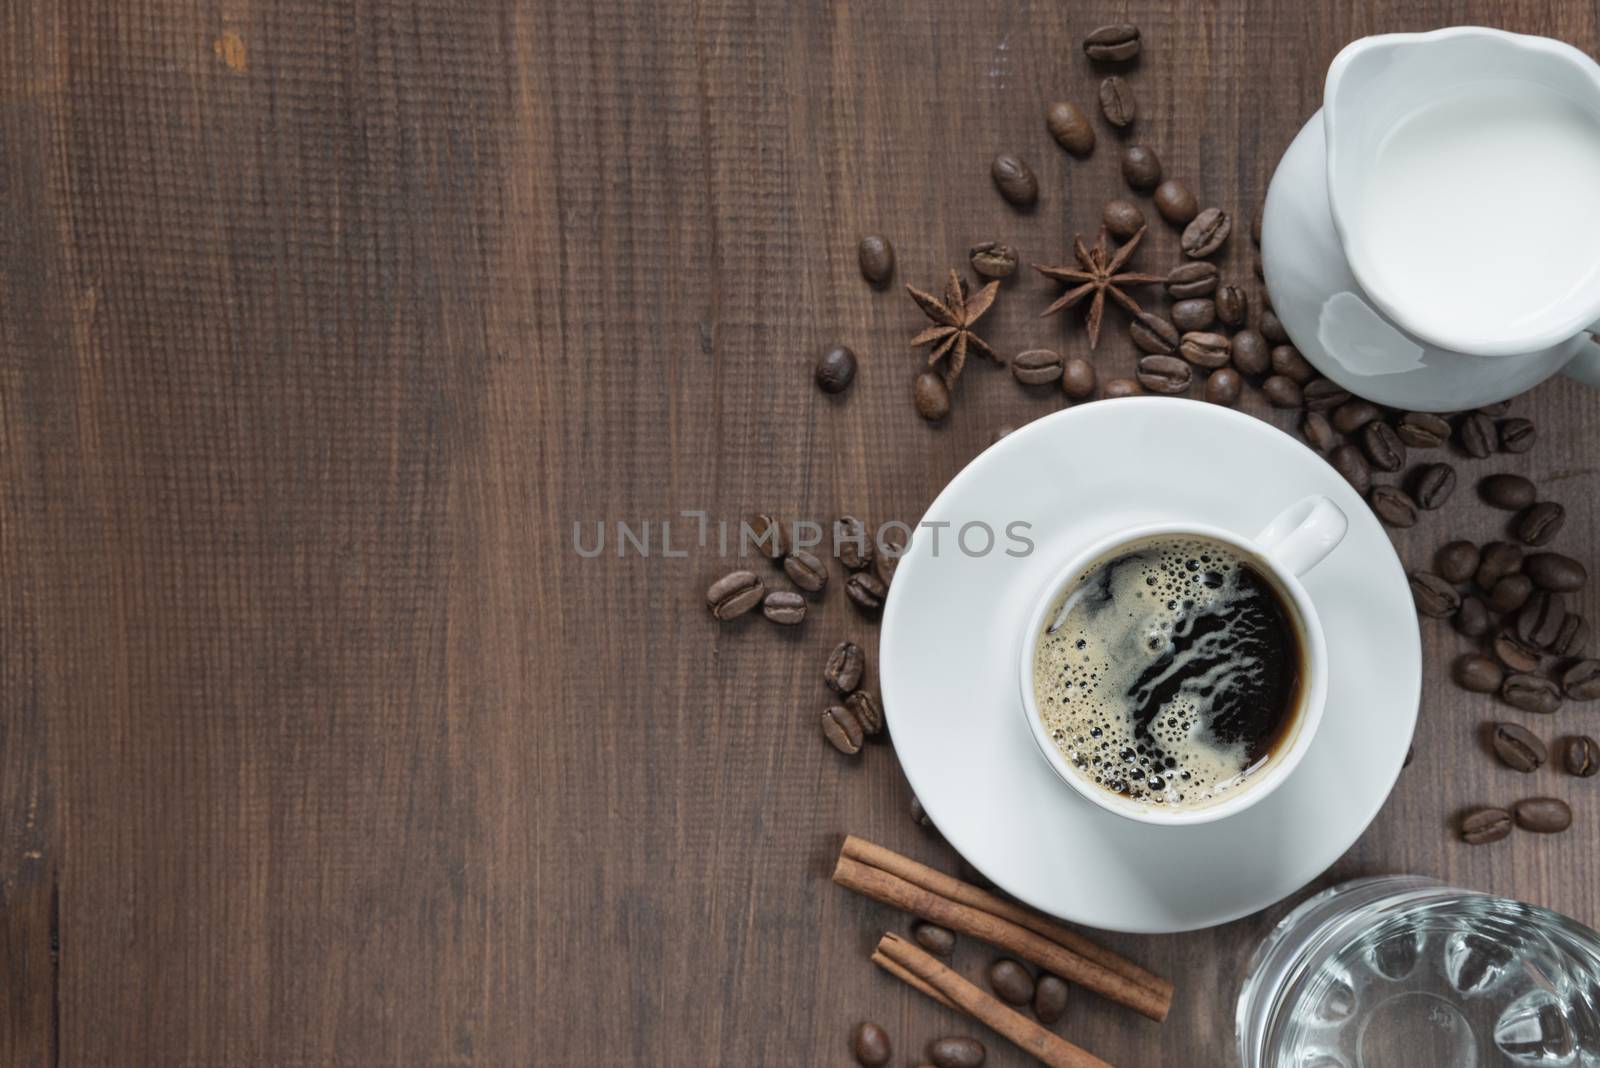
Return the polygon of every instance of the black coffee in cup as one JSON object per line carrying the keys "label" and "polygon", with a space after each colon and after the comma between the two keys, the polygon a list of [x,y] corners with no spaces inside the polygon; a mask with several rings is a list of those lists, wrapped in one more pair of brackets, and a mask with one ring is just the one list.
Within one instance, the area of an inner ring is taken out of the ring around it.
{"label": "black coffee in cup", "polygon": [[1243,551],[1207,536],[1159,535],[1127,544],[1093,562],[1065,588],[1047,613],[1034,661],[1035,697],[1049,737],[1082,776],[1109,792],[1142,802],[1181,808],[1202,808],[1235,792],[1290,742],[1303,697],[1306,657],[1295,615],[1273,578]]}

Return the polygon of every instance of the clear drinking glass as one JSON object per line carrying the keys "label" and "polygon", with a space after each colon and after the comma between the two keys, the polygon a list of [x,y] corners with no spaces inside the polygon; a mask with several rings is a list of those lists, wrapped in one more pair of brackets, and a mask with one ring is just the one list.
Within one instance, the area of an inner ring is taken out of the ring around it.
{"label": "clear drinking glass", "polygon": [[1450,887],[1419,876],[1387,876],[1350,881],[1309,898],[1280,922],[1253,954],[1237,1006],[1236,1036],[1242,1068],[1440,1068],[1600,1066],[1600,934],[1564,916],[1520,902]]}

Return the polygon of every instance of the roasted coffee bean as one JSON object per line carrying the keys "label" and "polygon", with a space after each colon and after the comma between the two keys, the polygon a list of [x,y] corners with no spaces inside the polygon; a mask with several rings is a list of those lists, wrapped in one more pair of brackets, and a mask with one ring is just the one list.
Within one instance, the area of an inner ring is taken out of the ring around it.
{"label": "roasted coffee bean", "polygon": [[939,925],[927,922],[917,922],[912,929],[913,938],[924,949],[937,957],[949,957],[953,951],[956,941],[956,936],[954,932]]}
{"label": "roasted coffee bean", "polygon": [[823,592],[828,580],[829,574],[826,564],[814,554],[807,550],[798,548],[792,550],[783,560],[783,568],[791,580],[803,590],[814,593]]}
{"label": "roasted coffee bean", "polygon": [[1450,439],[1451,429],[1449,422],[1436,414],[1423,412],[1407,412],[1401,419],[1396,428],[1397,433],[1401,440],[1409,446],[1419,448],[1433,448],[1441,445]]}
{"label": "roasted coffee bean", "polygon": [[929,1041],[925,1051],[928,1061],[936,1068],[982,1068],[986,1058],[986,1048],[978,1039],[964,1036],[950,1036]]}
{"label": "roasted coffee bean", "polygon": [[1487,603],[1490,608],[1497,613],[1506,614],[1518,611],[1524,606],[1532,592],[1533,586],[1531,579],[1520,573],[1513,573],[1499,578],[1488,592]]}
{"label": "roasted coffee bean", "polygon": [[1325,411],[1333,409],[1349,400],[1350,394],[1336,383],[1323,377],[1315,377],[1304,385],[1302,391],[1304,405],[1310,411]]}
{"label": "roasted coffee bean", "polygon": [[1566,802],[1556,798],[1543,797],[1521,800],[1514,805],[1514,814],[1517,825],[1527,831],[1538,833],[1559,833],[1569,829],[1572,819],[1571,809]]}
{"label": "roasted coffee bean", "polygon": [[1014,248],[1008,245],[991,241],[986,241],[973,246],[969,254],[970,262],[975,272],[982,277],[993,279],[1003,279],[1013,275],[1018,265],[1018,256]]}
{"label": "roasted coffee bean", "polygon": [[884,718],[879,702],[870,691],[860,688],[845,698],[844,705],[856,717],[866,736],[876,736],[883,730]]}
{"label": "roasted coffee bean", "polygon": [[1497,425],[1498,440],[1501,450],[1513,454],[1526,452],[1534,445],[1536,437],[1536,425],[1526,418],[1514,417],[1500,421]]}
{"label": "roasted coffee bean", "polygon": [[762,604],[763,614],[772,622],[782,625],[795,625],[804,621],[807,606],[804,597],[797,592],[786,590],[775,590],[766,594]]}
{"label": "roasted coffee bean", "polygon": [[1363,454],[1355,446],[1344,444],[1335,447],[1329,457],[1330,463],[1360,495],[1365,496],[1371,487],[1371,469]]}
{"label": "roasted coffee bean", "polygon": [[1065,361],[1061,378],[1063,392],[1069,397],[1076,400],[1082,400],[1093,396],[1096,384],[1096,373],[1092,364],[1087,360],[1080,357],[1074,357]]}
{"label": "roasted coffee bean", "polygon": [[1503,809],[1493,808],[1480,808],[1464,815],[1460,823],[1460,835],[1463,841],[1471,845],[1486,844],[1501,840],[1508,836],[1513,828],[1513,820],[1511,814]]}
{"label": "roasted coffee bean", "polygon": [[872,285],[880,288],[887,284],[893,274],[895,265],[895,254],[893,246],[888,239],[880,235],[869,235],[862,238],[858,245],[858,264],[863,277]]}
{"label": "roasted coffee bean", "polygon": [[835,520],[833,536],[835,553],[843,566],[851,570],[859,570],[871,565],[875,551],[870,532],[864,522],[857,517],[846,515]]}
{"label": "roasted coffee bean", "polygon": [[1121,162],[1121,171],[1125,181],[1135,191],[1147,193],[1155,189],[1162,179],[1162,168],[1159,158],[1153,150],[1143,145],[1130,145],[1124,149]]}
{"label": "roasted coffee bean", "polygon": [[841,641],[830,653],[824,669],[824,680],[830,688],[841,696],[846,696],[859,687],[865,668],[865,655],[859,646],[849,641]]}
{"label": "roasted coffee bean", "polygon": [[1271,365],[1274,372],[1292,379],[1302,387],[1318,376],[1315,369],[1293,345],[1281,344],[1273,347],[1270,354]]}
{"label": "roasted coffee bean", "polygon": [[1282,375],[1271,375],[1263,381],[1261,388],[1269,403],[1276,408],[1295,408],[1302,406],[1303,396],[1300,386],[1290,378]]}
{"label": "roasted coffee bean", "polygon": [[1580,777],[1591,777],[1600,771],[1600,743],[1588,735],[1578,735],[1567,738],[1562,747],[1563,763],[1569,774]]}
{"label": "roasted coffee bean", "polygon": [[1519,570],[1522,562],[1522,550],[1514,544],[1501,541],[1486,543],[1481,550],[1479,567],[1473,578],[1480,589],[1487,591],[1492,590],[1500,579]]}
{"label": "roasted coffee bean", "polygon": [[1561,623],[1566,614],[1565,601],[1561,593],[1541,590],[1535,590],[1516,618],[1516,634],[1526,642],[1541,649],[1547,649],[1559,634]]}
{"label": "roasted coffee bean", "polygon": [[1589,628],[1586,621],[1582,615],[1569,611],[1563,618],[1561,626],[1555,639],[1550,643],[1549,650],[1553,655],[1564,658],[1581,655],[1587,646]]}
{"label": "roasted coffee bean", "polygon": [[1258,376],[1266,374],[1270,371],[1270,346],[1260,332],[1253,329],[1246,329],[1238,332],[1232,338],[1233,361],[1236,368],[1244,374]]}
{"label": "roasted coffee bean", "polygon": [[1231,407],[1239,401],[1243,387],[1243,381],[1237,372],[1224,366],[1212,372],[1205,381],[1203,392],[1204,399],[1209,402]]}
{"label": "roasted coffee bean", "polygon": [[1455,629],[1465,636],[1474,638],[1483,636],[1492,629],[1492,622],[1488,610],[1482,601],[1470,595],[1463,598],[1452,620]]}
{"label": "roasted coffee bean", "polygon": [[1186,392],[1192,383],[1192,371],[1188,363],[1177,357],[1153,354],[1142,357],[1139,361],[1137,371],[1138,382],[1146,389],[1158,394],[1175,395]]}
{"label": "roasted coffee bean", "polygon": [[1009,958],[999,958],[988,969],[989,985],[1001,999],[1015,1006],[1027,1005],[1033,1000],[1035,985],[1030,972],[1021,963]]}
{"label": "roasted coffee bean", "polygon": [[1214,207],[1203,210],[1188,223],[1180,237],[1180,246],[1185,255],[1197,259],[1209,256],[1218,251],[1226,241],[1231,231],[1231,221],[1226,212]]}
{"label": "roasted coffee bean", "polygon": [[1504,630],[1493,639],[1492,647],[1497,659],[1513,671],[1526,673],[1537,670],[1541,660],[1541,654],[1539,649],[1526,642],[1511,630]]}
{"label": "roasted coffee bean", "polygon": [[1087,115],[1074,104],[1064,101],[1058,101],[1048,106],[1046,114],[1046,124],[1051,135],[1062,148],[1076,156],[1082,157],[1090,154],[1095,146],[1096,138],[1094,128]]}
{"label": "roasted coffee bean", "polygon": [[876,575],[866,572],[856,572],[847,579],[845,589],[848,598],[858,610],[868,615],[874,615],[881,611],[887,594],[887,589],[883,583]]}
{"label": "roasted coffee bean", "polygon": [[1552,714],[1559,710],[1561,703],[1560,689],[1554,682],[1540,676],[1523,673],[1513,673],[1507,675],[1501,687],[1500,696],[1508,704],[1531,713]]}
{"label": "roasted coffee bean", "polygon": [[1418,517],[1417,506],[1410,496],[1401,488],[1391,485],[1375,485],[1369,493],[1369,504],[1373,511],[1384,524],[1397,528],[1408,528],[1415,525]]}
{"label": "roasted coffee bean", "polygon": [[706,603],[713,616],[722,621],[731,620],[749,611],[762,601],[765,594],[765,586],[760,577],[747,570],[736,570],[720,578],[709,587],[706,594]]}
{"label": "roasted coffee bean", "polygon": [[1279,319],[1271,308],[1267,308],[1262,311],[1259,321],[1259,328],[1264,337],[1275,345],[1290,343],[1289,335]]}
{"label": "roasted coffee bean", "polygon": [[1544,501],[1531,504],[1520,512],[1513,521],[1512,528],[1514,534],[1520,541],[1531,546],[1543,546],[1552,541],[1564,525],[1565,509],[1560,503]]}
{"label": "roasted coffee bean", "polygon": [[1404,465],[1406,458],[1406,449],[1394,430],[1388,423],[1378,420],[1368,424],[1361,430],[1361,440],[1363,448],[1374,469],[1387,472],[1399,471]]}
{"label": "roasted coffee bean", "polygon": [[1480,459],[1486,458],[1494,452],[1497,442],[1493,420],[1480,412],[1472,412],[1463,418],[1458,429],[1457,437],[1464,451],[1470,456]]}
{"label": "roasted coffee bean", "polygon": [[1477,546],[1467,540],[1456,540],[1446,544],[1439,549],[1435,557],[1435,570],[1441,577],[1454,584],[1461,584],[1470,580],[1478,567],[1480,556]]}
{"label": "roasted coffee bean", "polygon": [[1199,211],[1198,202],[1194,195],[1180,182],[1174,179],[1167,179],[1158,186],[1152,196],[1158,211],[1167,222],[1175,226],[1185,226],[1195,219]]}
{"label": "roasted coffee bean", "polygon": [[1045,972],[1039,976],[1033,1001],[1033,1009],[1036,1017],[1043,1023],[1050,1025],[1060,1020],[1065,1012],[1069,995],[1069,985],[1058,976]]}
{"label": "roasted coffee bean", "polygon": [[869,1022],[863,1022],[856,1027],[852,1040],[853,1053],[858,1063],[866,1068],[880,1068],[888,1063],[891,1057],[891,1044],[887,1032],[879,1025]]}
{"label": "roasted coffee bean", "polygon": [[1029,208],[1037,202],[1039,189],[1038,180],[1028,164],[1017,156],[1003,153],[995,156],[991,165],[991,177],[997,189],[1005,200],[1014,207]]}
{"label": "roasted coffee bean", "polygon": [[907,535],[899,530],[892,529],[887,531],[881,531],[877,540],[874,563],[874,571],[887,588],[890,585],[902,557],[907,550],[908,540]]}
{"label": "roasted coffee bean", "polygon": [[[1217,289],[1214,301],[1214,312],[1217,319],[1228,327],[1238,327],[1243,325],[1248,315],[1248,299],[1243,290],[1233,285],[1224,285]],[[1194,261],[1197,266],[1207,261]]]}
{"label": "roasted coffee bean", "polygon": [[[1455,587],[1433,572],[1416,571],[1409,574],[1409,583],[1418,612],[1423,615],[1435,618],[1446,618],[1460,608],[1461,598]],[[1375,491],[1384,487],[1374,487]]]}
{"label": "roasted coffee bean", "polygon": [[841,706],[830,706],[821,714],[821,724],[824,737],[835,749],[847,755],[854,755],[860,752],[864,739],[863,729],[856,717],[847,709]]}
{"label": "roasted coffee bean", "polygon": [[1333,426],[1342,433],[1351,434],[1380,417],[1380,413],[1377,407],[1369,402],[1359,399],[1352,399],[1335,408],[1330,416]]}
{"label": "roasted coffee bean", "polygon": [[1172,323],[1157,314],[1147,312],[1137,316],[1130,322],[1129,329],[1130,335],[1136,346],[1143,352],[1158,355],[1171,355],[1176,352],[1181,340],[1181,333]]}
{"label": "roasted coffee bean", "polygon": [[814,374],[816,383],[824,392],[832,394],[840,393],[849,388],[856,374],[857,362],[855,355],[848,347],[836,344],[825,351],[818,359],[815,365]]}
{"label": "roasted coffee bean", "polygon": [[1568,698],[1580,701],[1589,701],[1600,697],[1600,659],[1583,659],[1564,669],[1561,678],[1562,690]]}
{"label": "roasted coffee bean", "polygon": [[1479,693],[1492,693],[1498,691],[1504,679],[1504,672],[1500,664],[1486,656],[1470,652],[1458,658],[1453,667],[1453,677],[1458,685],[1467,690]]}
{"label": "roasted coffee bean", "polygon": [[1456,470],[1450,465],[1445,463],[1436,463],[1424,466],[1420,471],[1415,483],[1414,494],[1417,505],[1425,510],[1436,510],[1444,505],[1453,493],[1457,482]]}
{"label": "roasted coffee bean", "polygon": [[1537,492],[1534,483],[1522,476],[1506,473],[1499,473],[1488,476],[1481,480],[1478,486],[1480,497],[1492,507],[1510,511],[1520,511],[1535,503]]}
{"label": "roasted coffee bean", "polygon": [[950,394],[942,377],[934,371],[923,371],[917,375],[914,386],[914,402],[916,410],[921,417],[928,421],[933,422],[943,419],[949,412]]}
{"label": "roasted coffee bean", "polygon": [[1231,343],[1225,335],[1209,332],[1198,331],[1186,333],[1182,338],[1178,350],[1184,359],[1196,366],[1209,369],[1224,368],[1229,362],[1231,351]]}
{"label": "roasted coffee bean", "polygon": [[761,513],[752,518],[748,525],[752,544],[769,559],[779,563],[787,553],[789,546],[784,527],[778,518],[768,513]]}
{"label": "roasted coffee bean", "polygon": [[1215,304],[1210,298],[1193,298],[1176,302],[1170,307],[1169,314],[1172,322],[1182,332],[1204,331],[1215,322]]}
{"label": "roasted coffee bean", "polygon": [[1106,202],[1103,209],[1103,223],[1111,234],[1124,241],[1129,239],[1146,225],[1142,210],[1131,200],[1118,198]]}
{"label": "roasted coffee bean", "polygon": [[1529,730],[1515,723],[1504,722],[1494,725],[1491,731],[1492,746],[1501,763],[1514,770],[1524,773],[1532,773],[1546,762],[1548,754],[1545,744]]}
{"label": "roasted coffee bean", "polygon": [[1140,31],[1136,26],[1129,24],[1112,24],[1097,28],[1084,38],[1082,46],[1087,57],[1097,62],[1122,62],[1137,56],[1140,50]]}
{"label": "roasted coffee bean", "polygon": [[1325,413],[1309,410],[1302,419],[1301,428],[1302,435],[1310,446],[1320,453],[1326,455],[1340,442]]}
{"label": "roasted coffee bean", "polygon": [[1134,396],[1141,394],[1143,390],[1135,379],[1117,378],[1106,382],[1102,392],[1103,399],[1113,399]]}
{"label": "roasted coffee bean", "polygon": [[1049,349],[1030,349],[1017,354],[1011,360],[1011,369],[1014,376],[1019,382],[1028,385],[1042,385],[1055,383],[1062,375],[1064,365],[1061,355]]}
{"label": "roasted coffee bean", "polygon": [[1522,571],[1541,589],[1562,592],[1569,592],[1581,589],[1587,582],[1587,571],[1582,563],[1563,554],[1545,551],[1528,554],[1523,560]]}
{"label": "roasted coffee bean", "polygon": [[922,805],[919,799],[913,794],[910,807],[912,818],[921,828],[934,828],[933,822]]}
{"label": "roasted coffee bean", "polygon": [[1165,283],[1167,294],[1174,300],[1185,300],[1209,296],[1216,290],[1218,273],[1216,265],[1206,261],[1189,261],[1181,264],[1168,273]]}
{"label": "roasted coffee bean", "polygon": [[1126,128],[1132,124],[1137,114],[1137,104],[1132,90],[1126,80],[1119,76],[1111,76],[1102,81],[1098,94],[1102,113],[1109,124],[1117,128]]}

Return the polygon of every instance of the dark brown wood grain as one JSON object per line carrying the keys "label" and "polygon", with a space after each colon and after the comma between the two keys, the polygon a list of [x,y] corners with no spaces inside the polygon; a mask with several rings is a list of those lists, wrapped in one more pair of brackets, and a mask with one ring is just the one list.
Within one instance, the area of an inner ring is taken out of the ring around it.
{"label": "dark brown wood grain", "polygon": [[[846,830],[946,868],[955,858],[906,815],[910,797],[887,744],[846,762],[819,738],[820,663],[840,636],[876,644],[836,588],[792,634],[754,619],[718,626],[699,599],[720,566],[709,550],[663,558],[661,525],[684,546],[696,513],[916,519],[937,490],[997,433],[1064,404],[974,360],[946,426],[924,426],[909,404],[918,314],[899,284],[933,285],[981,239],[1054,263],[1120,187],[1111,130],[1088,161],[1069,159],[1047,137],[1042,109],[1059,96],[1091,108],[1097,82],[1076,42],[1100,21],[1141,24],[1147,49],[1127,76],[1141,107],[1132,131],[1201,197],[1247,219],[1342,43],[1371,32],[1484,22],[1600,47],[1595,6],[1551,2],[973,4],[535,3],[24,1],[0,10],[0,1063],[17,1064],[844,1064],[850,1026],[868,1016],[889,1028],[902,1058],[959,1021],[867,962],[879,934],[905,921],[829,885],[827,871]],[[1600,920],[1600,805],[1592,780],[1517,778],[1484,755],[1479,726],[1508,710],[1446,684],[1461,638],[1431,624],[1417,758],[1370,832],[1328,876],[1417,871]],[[1164,1027],[1083,996],[1058,1030],[1114,1064],[1223,1063],[1231,1056],[1232,998],[1245,958],[1282,908],[1210,932],[1106,941],[1179,984]],[[1501,519],[1474,505],[1469,486],[1490,469],[1529,473],[1571,510],[1560,546],[1597,568],[1597,395],[1556,380],[1517,404],[1542,427],[1534,452],[1464,466],[1456,501],[1395,541],[1414,564],[1449,536],[1493,537]],[[1449,823],[1463,806],[1537,792],[1572,798],[1578,821],[1565,842],[1524,835],[1477,851],[1454,842]],[[1054,290],[1025,276],[1005,285],[983,335],[1007,353],[1042,344],[1087,352],[1073,314],[1037,321]],[[1022,155],[1042,181],[1038,210],[1020,216],[993,192],[988,161],[1000,150]],[[830,399],[810,386],[811,359],[838,339],[863,359],[854,390]],[[875,293],[857,275],[855,240],[876,230],[898,245],[896,284]],[[1134,357],[1114,308],[1096,362],[1103,376],[1128,373]],[[652,527],[652,558],[615,555],[616,521]],[[573,524],[613,523],[608,552],[588,560],[573,549]],[[1551,736],[1595,726],[1593,710],[1572,708],[1536,728]],[[1175,263],[1176,235],[1158,223],[1141,264]],[[1250,277],[1242,232],[1223,257],[1231,278]],[[988,954],[964,943],[953,964],[976,976]]]}

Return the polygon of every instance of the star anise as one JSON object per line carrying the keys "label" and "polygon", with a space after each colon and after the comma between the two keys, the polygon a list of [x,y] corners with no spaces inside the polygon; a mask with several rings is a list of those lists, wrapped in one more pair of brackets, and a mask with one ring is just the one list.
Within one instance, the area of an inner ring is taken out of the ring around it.
{"label": "star anise", "polygon": [[974,325],[991,307],[999,287],[999,281],[990,282],[975,294],[969,295],[967,283],[951,268],[941,300],[908,284],[905,288],[934,325],[912,337],[910,344],[915,347],[937,343],[927,359],[930,368],[944,357],[949,356],[944,375],[946,386],[953,387],[963,370],[969,348],[1001,363],[1001,357],[972,331]]}
{"label": "star anise", "polygon": [[1034,265],[1035,269],[1046,276],[1062,282],[1077,283],[1042,313],[1043,317],[1077,304],[1092,294],[1092,301],[1086,315],[1086,325],[1091,350],[1097,346],[1105,302],[1108,295],[1132,315],[1142,315],[1143,310],[1136,300],[1125,292],[1123,287],[1164,282],[1160,276],[1137,273],[1120,273],[1142,240],[1146,229],[1142,227],[1124,244],[1111,253],[1106,228],[1102,227],[1096,245],[1086,248],[1080,235],[1075,235],[1073,248],[1078,267]]}

